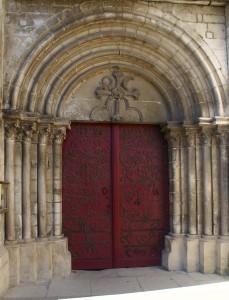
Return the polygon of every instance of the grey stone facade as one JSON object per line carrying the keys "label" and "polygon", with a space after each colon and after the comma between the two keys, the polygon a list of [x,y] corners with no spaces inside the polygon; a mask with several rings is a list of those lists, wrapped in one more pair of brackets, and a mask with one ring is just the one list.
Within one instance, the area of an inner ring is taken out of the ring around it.
{"label": "grey stone facade", "polygon": [[[229,128],[228,67],[229,5],[224,1],[155,1],[96,1],[64,0],[42,1],[6,0],[0,2],[1,29],[0,60],[0,87],[2,111],[0,133],[0,180],[9,182],[7,193],[8,213],[0,215],[0,295],[9,287],[17,285],[21,282],[44,282],[55,276],[68,276],[71,270],[71,260],[66,240],[62,235],[62,143],[71,121],[127,122],[161,124],[165,137],[168,141],[170,189],[170,234],[165,237],[165,248],[162,255],[162,265],[169,270],[185,270],[189,272],[228,274],[229,256],[228,133]],[[114,72],[120,72],[121,87],[113,87]],[[103,96],[104,91],[119,101],[106,104]]]}

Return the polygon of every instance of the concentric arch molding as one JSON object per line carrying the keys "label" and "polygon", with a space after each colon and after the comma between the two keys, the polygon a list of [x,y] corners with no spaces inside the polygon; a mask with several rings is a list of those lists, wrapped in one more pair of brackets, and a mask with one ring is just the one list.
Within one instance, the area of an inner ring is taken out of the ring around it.
{"label": "concentric arch molding", "polygon": [[195,120],[201,117],[207,117],[222,116],[227,113],[226,97],[224,89],[225,83],[217,59],[200,36],[189,28],[184,31],[185,25],[173,16],[164,13],[141,2],[123,1],[85,1],[85,2],[61,13],[57,18],[49,20],[44,28],[40,28],[30,39],[34,39],[33,44],[23,57],[15,57],[19,62],[10,84],[8,95],[5,99],[5,108],[18,109],[25,111],[58,116],[62,116],[68,107],[72,96],[83,83],[94,76],[107,72],[115,65],[119,66],[122,70],[144,77],[162,95],[169,112],[168,120]]}

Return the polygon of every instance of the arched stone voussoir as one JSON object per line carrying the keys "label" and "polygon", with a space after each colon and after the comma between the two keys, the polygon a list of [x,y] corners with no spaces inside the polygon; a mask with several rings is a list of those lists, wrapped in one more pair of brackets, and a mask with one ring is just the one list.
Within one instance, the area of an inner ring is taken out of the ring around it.
{"label": "arched stone voussoir", "polygon": [[[55,65],[66,72],[70,69],[61,64],[67,54],[80,48],[82,34],[88,33],[84,43],[88,43],[87,49],[82,53],[81,62],[86,61],[87,57],[86,53],[93,52],[94,45],[93,41],[96,33],[100,32],[101,38],[106,35],[103,31],[107,21],[112,21],[115,28],[110,31],[110,43],[118,52],[121,63],[123,52],[122,48],[125,44],[125,39],[131,36],[133,40],[133,50],[138,41],[143,41],[139,55],[154,68],[155,63],[163,71],[163,63],[167,60],[167,70],[174,69],[172,88],[172,94],[177,94],[182,107],[188,105],[189,115],[182,113],[186,119],[196,119],[201,116],[210,117],[217,115],[222,116],[227,109],[223,78],[220,73],[220,67],[217,60],[211,59],[214,55],[211,50],[199,35],[190,28],[184,31],[185,25],[175,17],[140,2],[122,1],[85,1],[85,2],[61,13],[46,22],[47,31],[43,32],[39,29],[31,35],[29,43],[33,41],[32,45],[21,59],[10,84],[9,95],[5,107],[14,109],[18,108],[43,113],[48,106],[45,97],[57,102],[54,106],[58,107],[60,98],[53,95],[62,94],[60,87],[64,89],[70,84],[56,86],[54,83],[61,80],[60,72],[55,70]],[[155,42],[152,37],[159,34],[163,37],[162,45],[159,38],[156,52],[158,56],[158,60],[154,55],[149,56],[148,49],[155,47]],[[118,50],[113,42],[112,35],[119,34],[124,39],[119,44]],[[72,63],[75,68],[75,73],[71,75],[77,80],[78,70],[73,58]],[[166,79],[160,86],[165,86],[171,75],[164,74]],[[33,101],[38,101],[44,104],[38,107]],[[190,56],[189,63],[185,58],[188,52]],[[42,77],[47,79],[46,84],[42,83]],[[176,75],[176,70],[180,70],[181,76]],[[202,93],[194,95],[197,90],[202,90]],[[93,24],[98,24],[97,28],[92,29]],[[127,50],[129,56],[131,56],[131,50]],[[164,59],[160,65],[160,56]],[[120,26],[123,20],[125,26]],[[162,83],[163,76],[159,79]],[[95,66],[97,57],[95,56]],[[179,80],[183,80],[182,85]],[[188,98],[188,102],[183,100]],[[155,74],[159,74],[158,70]]]}

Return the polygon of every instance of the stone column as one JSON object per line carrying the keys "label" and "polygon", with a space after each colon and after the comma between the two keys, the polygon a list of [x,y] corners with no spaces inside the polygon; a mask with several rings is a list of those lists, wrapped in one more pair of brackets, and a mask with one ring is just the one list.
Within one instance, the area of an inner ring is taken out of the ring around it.
{"label": "stone column", "polygon": [[185,257],[186,255],[185,267],[186,272],[195,272],[199,271],[199,242],[198,231],[197,208],[197,175],[196,152],[196,142],[197,138],[198,128],[191,125],[186,125],[185,129],[187,148],[187,172],[188,208],[188,233],[185,239],[186,245],[186,250]]}
{"label": "stone column", "polygon": [[217,129],[213,131],[212,142],[212,188],[213,208],[213,235],[218,236],[220,235],[220,201],[221,203],[220,196],[221,192],[220,191],[220,182],[222,175],[222,169],[220,159],[220,149],[219,145],[220,141]]}
{"label": "stone column", "polygon": [[188,168],[188,234],[191,235],[196,235],[197,233],[197,209],[196,188],[196,154],[195,150],[196,140],[196,128],[185,128],[186,135],[187,139],[187,146]]}
{"label": "stone column", "polygon": [[218,128],[217,133],[219,139],[220,161],[220,184],[221,206],[221,230],[220,235],[223,236],[229,236],[229,205],[228,200],[229,196],[228,187],[228,129],[226,128]]}
{"label": "stone column", "polygon": [[19,122],[17,121],[9,122],[5,121],[5,180],[10,183],[8,188],[7,191],[7,200],[8,212],[6,215],[6,241],[15,241],[15,213],[14,190],[14,141],[17,130],[19,126]]}
{"label": "stone column", "polygon": [[210,128],[204,128],[203,126],[202,131],[202,138],[203,160],[203,190],[204,212],[204,225],[203,232],[205,236],[212,236],[213,232],[213,228],[212,219],[213,215],[212,198],[212,164],[211,149],[212,129]]}
{"label": "stone column", "polygon": [[188,170],[187,159],[187,151],[186,147],[187,143],[186,141],[186,137],[185,132],[181,137],[181,147],[180,151],[181,161],[180,160],[181,166],[180,176],[181,182],[181,209],[182,207],[181,216],[181,225],[182,227],[181,232],[182,234],[186,234],[188,231],[188,193],[187,174]]}
{"label": "stone column", "polygon": [[54,236],[57,237],[62,237],[62,144],[64,139],[66,135],[66,128],[59,128],[54,131],[54,140],[53,145],[54,151],[53,172],[53,206],[54,216],[53,220]]}
{"label": "stone column", "polygon": [[229,196],[228,187],[229,189],[228,180],[229,175],[228,166],[228,144],[229,130],[228,126],[218,126],[217,131],[217,135],[219,143],[219,151],[220,181],[219,187],[220,195],[220,218],[221,222],[220,231],[220,236],[217,242],[217,273],[223,275],[228,275],[229,251],[229,205],[228,200]]}
{"label": "stone column", "polygon": [[201,134],[202,138],[203,163],[203,214],[204,218],[203,227],[203,234],[202,238],[200,242],[200,271],[203,273],[215,273],[216,269],[216,240],[213,234],[213,204],[212,181],[212,137],[213,131],[211,126],[202,126]]}
{"label": "stone column", "polygon": [[162,265],[169,270],[179,270],[184,268],[184,236],[182,233],[182,226],[181,222],[182,218],[181,188],[181,141],[183,134],[183,129],[177,126],[172,126],[170,125],[164,130],[166,134],[165,136],[168,141],[169,147],[169,170],[170,192],[169,196],[170,198],[170,234],[165,237],[165,248],[162,255]]}
{"label": "stone column", "polygon": [[22,127],[23,136],[22,145],[22,238],[25,240],[31,240],[32,235],[31,232],[31,140],[33,133],[35,129],[35,122],[34,124],[27,123],[29,124],[23,124]]}
{"label": "stone column", "polygon": [[170,229],[173,234],[181,234],[181,189],[180,185],[181,181],[180,174],[180,145],[182,134],[181,130],[176,128],[177,129],[170,130],[166,137],[168,141],[169,147],[169,170],[170,192],[170,204],[172,205],[171,210],[171,227]]}
{"label": "stone column", "polygon": [[38,192],[37,190],[38,196],[38,237],[41,238],[47,238],[47,219],[46,198],[47,198],[46,191],[46,146],[50,131],[50,125],[40,125],[38,131],[38,150],[37,148],[38,154],[38,176],[37,180],[38,186]]}
{"label": "stone column", "polygon": [[197,132],[196,139],[196,187],[197,207],[197,233],[200,237],[203,233],[203,162],[202,143],[202,138],[200,130]]}

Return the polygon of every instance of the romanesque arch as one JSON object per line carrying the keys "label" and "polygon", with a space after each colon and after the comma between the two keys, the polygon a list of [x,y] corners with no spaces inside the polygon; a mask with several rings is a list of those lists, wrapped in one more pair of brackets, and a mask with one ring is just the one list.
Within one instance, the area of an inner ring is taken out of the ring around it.
{"label": "romanesque arch", "polygon": [[[184,269],[188,271],[195,271],[224,273],[228,260],[222,246],[229,243],[220,238],[229,235],[228,212],[228,193],[227,184],[223,179],[228,177],[226,148],[227,116],[228,112],[225,88],[226,80],[223,76],[217,59],[199,35],[195,32],[184,27],[181,21],[156,9],[140,3],[114,1],[113,5],[91,1],[87,1],[71,10],[67,10],[47,22],[46,26],[33,33],[29,41],[30,45],[18,63],[7,92],[4,102],[6,169],[6,179],[11,183],[8,192],[10,214],[8,213],[6,235],[8,242],[18,240],[31,243],[33,249],[41,247],[41,252],[49,251],[40,244],[53,248],[50,263],[55,270],[47,269],[48,276],[59,272],[65,261],[69,271],[69,262],[62,233],[61,214],[61,147],[65,132],[71,120],[89,121],[95,106],[95,88],[117,68],[137,84],[139,78],[143,81],[137,89],[143,94],[141,87],[150,86],[149,93],[144,96],[153,103],[141,111],[141,100],[137,106],[143,117],[140,122],[164,124],[163,129],[169,142],[170,164],[170,228],[171,234],[166,237],[166,247],[163,254],[163,265],[170,269]],[[75,113],[77,98],[81,88],[84,92],[87,88],[94,99],[85,107],[80,105],[80,114]],[[55,250],[58,240],[63,241],[61,259],[56,258]],[[12,256],[16,256],[16,252],[21,246],[10,245],[9,249]],[[111,121],[110,116],[101,115],[93,121]],[[22,268],[26,268],[25,254],[19,254]],[[39,276],[39,269],[30,277]],[[19,178],[20,169],[22,173],[22,184]],[[16,205],[21,197],[23,202]],[[124,117],[123,122],[131,121]],[[42,244],[35,241],[38,237]],[[38,205],[36,210],[36,198]]]}

